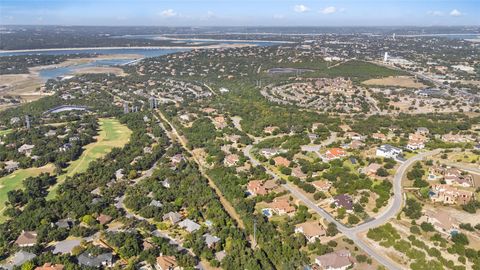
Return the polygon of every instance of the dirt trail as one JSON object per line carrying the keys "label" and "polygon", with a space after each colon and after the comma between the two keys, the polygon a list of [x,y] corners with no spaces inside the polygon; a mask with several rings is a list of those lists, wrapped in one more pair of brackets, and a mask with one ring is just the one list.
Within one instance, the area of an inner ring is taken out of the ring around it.
{"label": "dirt trail", "polygon": [[241,229],[245,229],[243,221],[238,214],[235,209],[230,203],[223,195],[223,194],[211,178],[206,172],[196,153],[188,149],[187,144],[184,138],[180,135],[176,129],[159,110],[158,113],[162,120],[170,126],[174,135],[178,140],[185,150],[189,152],[194,160],[198,165],[199,169],[202,174],[208,181],[209,187],[213,188],[220,200],[220,201],[227,212],[238,224]]}

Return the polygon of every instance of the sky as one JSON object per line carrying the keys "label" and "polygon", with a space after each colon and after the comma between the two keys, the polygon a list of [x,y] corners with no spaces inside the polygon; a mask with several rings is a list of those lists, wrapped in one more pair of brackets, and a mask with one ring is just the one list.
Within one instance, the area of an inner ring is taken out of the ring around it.
{"label": "sky", "polygon": [[480,25],[480,0],[299,0],[295,1],[291,0],[0,0],[0,24],[60,25],[135,25],[172,26],[415,26],[460,25]]}

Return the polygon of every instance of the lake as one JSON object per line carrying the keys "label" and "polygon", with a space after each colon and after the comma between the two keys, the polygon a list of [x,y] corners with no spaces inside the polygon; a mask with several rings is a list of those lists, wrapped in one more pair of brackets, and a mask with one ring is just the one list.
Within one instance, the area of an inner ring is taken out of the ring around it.
{"label": "lake", "polygon": [[[191,49],[180,49],[158,48],[154,47],[150,48],[96,48],[80,49],[44,49],[15,52],[10,52],[6,51],[0,52],[0,56],[38,55],[54,55],[77,54],[83,53],[88,54],[98,54],[109,55],[116,54],[120,55],[131,54],[141,55],[143,58],[160,56],[189,50]],[[128,64],[136,59],[117,59],[99,60],[84,64],[72,65],[67,67],[63,67],[44,69],[39,72],[40,77],[45,80],[58,78],[72,73],[77,69],[89,67],[103,67],[123,65]],[[265,41],[243,41],[227,40],[182,40],[181,42],[203,43],[226,44],[225,45],[239,43],[246,44],[250,44],[263,47],[281,44],[281,42]],[[155,38],[159,36],[152,36],[150,38]],[[137,36],[127,36],[132,38]],[[151,36],[145,36],[145,38],[149,38]]]}

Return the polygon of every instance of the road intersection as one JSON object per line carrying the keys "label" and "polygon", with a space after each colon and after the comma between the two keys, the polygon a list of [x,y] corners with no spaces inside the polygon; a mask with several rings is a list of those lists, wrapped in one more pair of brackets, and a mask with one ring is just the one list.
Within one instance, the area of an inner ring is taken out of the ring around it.
{"label": "road intersection", "polygon": [[[328,222],[336,224],[338,230],[355,243],[358,247],[385,267],[392,270],[399,270],[404,268],[391,260],[383,254],[375,250],[364,240],[359,237],[359,234],[367,231],[372,228],[380,226],[386,223],[400,211],[403,205],[402,180],[409,167],[416,162],[425,159],[425,158],[439,153],[441,150],[435,150],[418,154],[408,159],[399,166],[394,176],[393,190],[394,196],[385,209],[378,217],[354,227],[348,227],[337,221],[333,216],[317,205],[303,194],[294,186],[288,182],[282,186],[308,207],[326,219]],[[248,157],[254,166],[261,165],[261,163],[252,155],[251,151],[254,145],[249,145],[245,147],[243,152],[246,157]],[[264,166],[267,173],[275,179],[281,179],[281,177],[267,167]]]}

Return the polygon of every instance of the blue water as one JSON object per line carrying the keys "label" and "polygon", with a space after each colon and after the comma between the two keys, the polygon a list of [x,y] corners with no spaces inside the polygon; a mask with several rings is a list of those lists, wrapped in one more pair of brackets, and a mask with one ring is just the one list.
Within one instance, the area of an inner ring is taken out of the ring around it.
{"label": "blue water", "polygon": [[227,40],[205,39],[184,39],[170,38],[157,35],[126,35],[122,36],[116,36],[111,38],[115,38],[138,39],[161,40],[171,41],[183,45],[188,44],[240,44],[253,44],[262,47],[266,46],[279,45],[285,43],[280,41],[268,41],[250,40],[244,39],[246,40]]}
{"label": "blue water", "polygon": [[141,55],[145,57],[154,57],[174,53],[188,50],[186,49],[170,49],[148,48],[136,48],[128,49],[124,48],[112,49],[99,49],[83,49],[61,50],[38,50],[23,52],[7,52],[9,51],[0,52],[0,56],[6,56],[29,55],[55,55],[76,54],[80,54],[84,53],[89,54],[137,54]]}
{"label": "blue water", "polygon": [[[55,55],[78,54],[101,54],[105,55],[118,54],[134,54],[141,55],[145,58],[150,57],[155,57],[190,50],[188,49],[174,49],[152,48],[131,48],[103,49],[100,48],[96,49],[82,49],[60,50],[43,50],[41,49],[32,51],[20,52],[7,52],[9,51],[0,52],[0,56],[38,55]],[[67,67],[54,68],[41,70],[39,73],[40,77],[45,80],[58,78],[72,73],[77,69],[89,67],[99,67],[123,65],[128,63],[136,59],[111,59],[107,60],[99,60],[85,64],[74,65]],[[259,41],[223,41],[191,40],[186,40],[182,43],[194,42],[199,43],[231,44],[235,43],[254,44],[258,46],[270,46],[282,43],[281,42]],[[151,35],[153,37],[159,37]],[[149,36],[145,36],[147,39]],[[128,36],[133,37],[137,36]]]}

